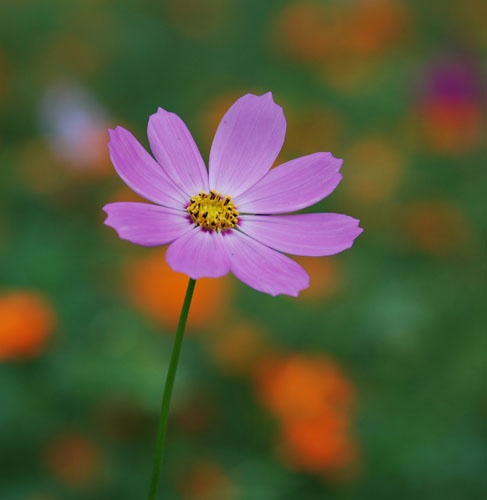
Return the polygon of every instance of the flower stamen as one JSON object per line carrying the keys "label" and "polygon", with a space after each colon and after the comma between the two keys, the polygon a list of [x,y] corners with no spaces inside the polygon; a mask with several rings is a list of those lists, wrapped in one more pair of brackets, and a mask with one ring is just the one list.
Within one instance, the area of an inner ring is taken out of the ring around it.
{"label": "flower stamen", "polygon": [[197,225],[209,230],[224,231],[236,227],[238,223],[238,217],[239,213],[235,205],[232,201],[231,196],[223,196],[218,192],[211,190],[210,193],[201,192],[197,195],[191,197],[187,210],[193,222]]}

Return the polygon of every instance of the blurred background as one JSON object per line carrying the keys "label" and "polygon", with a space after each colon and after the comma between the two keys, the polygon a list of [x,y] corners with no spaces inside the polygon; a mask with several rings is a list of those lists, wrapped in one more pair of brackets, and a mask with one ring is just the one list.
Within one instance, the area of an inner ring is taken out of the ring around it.
{"label": "blurred background", "polygon": [[345,213],[360,219],[365,230],[350,251],[328,258],[297,258],[311,275],[311,286],[297,299],[262,295],[231,277],[198,281],[174,393],[160,494],[165,500],[480,499],[486,491],[486,419],[485,252],[485,108],[479,52],[485,49],[486,3],[482,0],[421,1],[382,0],[0,0],[0,499],[5,500],[138,500],[147,494],[161,395],[175,327],[188,279],[166,267],[163,248],[142,248],[121,240],[104,224],[103,204],[138,199],[116,175],[107,155],[107,128],[118,124],[130,129],[145,146],[147,119],[160,105],[184,118],[206,158],[220,117],[239,95],[271,91],[287,115],[288,133],[279,162],[320,150],[344,159],[342,184],[314,210]]}

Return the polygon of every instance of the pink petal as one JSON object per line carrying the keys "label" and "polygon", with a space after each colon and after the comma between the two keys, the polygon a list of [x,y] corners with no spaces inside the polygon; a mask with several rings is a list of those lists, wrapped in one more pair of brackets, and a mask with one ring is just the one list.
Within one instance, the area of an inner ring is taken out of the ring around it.
{"label": "pink petal", "polygon": [[333,191],[343,177],[339,172],[343,160],[334,158],[330,153],[317,153],[301,157],[285,163],[270,171],[256,184],[244,193],[233,198],[240,213],[276,214],[292,212],[314,204],[327,196]]}
{"label": "pink petal", "polygon": [[174,208],[184,209],[188,197],[171,181],[152,157],[147,152],[129,131],[119,126],[113,130],[109,130],[110,140],[108,145],[111,160],[117,172],[124,182],[135,192],[146,199],[162,205]]}
{"label": "pink petal", "polygon": [[297,296],[299,292],[309,286],[309,276],[303,268],[291,259],[267,247],[238,231],[234,231],[223,234],[223,240],[230,259],[230,269],[235,276],[249,286],[257,290],[274,296],[282,294]]}
{"label": "pink petal", "polygon": [[236,101],[227,112],[220,123],[216,132],[210,152],[209,167],[210,188],[220,192],[225,195],[230,195],[234,197],[243,192],[260,180],[271,167],[280,151],[284,141],[286,126],[286,121],[281,107],[274,103],[271,92],[269,92],[262,96],[247,94]]}
{"label": "pink petal", "polygon": [[222,234],[215,231],[208,231],[204,230],[199,227],[196,227],[185,234],[170,245],[166,253],[166,259],[168,264],[174,271],[184,273],[194,279],[205,277],[217,278],[226,274],[230,271],[230,264],[229,259],[223,245]]}
{"label": "pink petal", "polygon": [[208,192],[208,173],[198,148],[191,134],[185,124],[178,115],[159,108],[157,112],[150,117],[148,127],[148,137],[152,151],[164,171],[186,194],[188,198],[202,191]]}
{"label": "pink petal", "polygon": [[279,216],[261,216],[245,215],[240,217],[240,229],[254,239],[276,250],[292,254],[306,256],[318,256],[333,255],[351,247],[355,238],[364,230],[358,226],[359,221],[346,215],[331,213],[318,213],[314,214],[283,215]]}
{"label": "pink petal", "polygon": [[145,246],[154,246],[163,245],[171,242],[183,235],[186,231],[190,230],[192,225],[185,213],[181,211],[150,204],[129,202],[118,202],[106,205],[102,208],[108,215],[105,224],[115,229],[120,237],[134,243]]}

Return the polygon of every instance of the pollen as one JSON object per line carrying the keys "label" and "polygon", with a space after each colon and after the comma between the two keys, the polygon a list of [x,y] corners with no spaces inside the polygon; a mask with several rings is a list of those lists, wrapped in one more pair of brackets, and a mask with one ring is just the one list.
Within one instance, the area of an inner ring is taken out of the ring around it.
{"label": "pollen", "polygon": [[209,193],[201,192],[197,195],[191,197],[187,210],[193,221],[197,225],[209,230],[224,231],[235,227],[238,223],[238,217],[239,213],[235,205],[232,201],[231,196],[223,196],[218,192],[213,190]]}

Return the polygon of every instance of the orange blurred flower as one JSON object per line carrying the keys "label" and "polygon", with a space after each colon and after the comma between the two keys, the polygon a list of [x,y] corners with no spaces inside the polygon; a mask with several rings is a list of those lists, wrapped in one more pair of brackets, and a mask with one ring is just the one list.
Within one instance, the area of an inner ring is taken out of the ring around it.
{"label": "orange blurred flower", "polygon": [[353,387],[335,363],[321,356],[296,355],[268,358],[261,363],[256,371],[256,381],[258,394],[264,406],[279,419],[281,426],[281,436],[279,440],[278,451],[281,457],[293,467],[312,472],[325,472],[350,465],[356,458],[355,445],[349,431],[355,397]]}
{"label": "orange blurred flower", "polygon": [[410,33],[411,12],[406,3],[399,0],[369,0],[365,1],[351,2],[348,5],[349,10],[348,14],[347,35],[341,37],[344,46],[354,53],[366,56],[377,55],[390,49],[407,38]]}
{"label": "orange blurred flower", "polygon": [[283,423],[283,441],[280,451],[285,461],[297,468],[319,473],[327,469],[334,469],[348,466],[356,457],[355,444],[348,434],[347,429],[348,422],[346,416],[328,413],[312,418],[301,418],[288,420]]}
{"label": "orange blurred flower", "polygon": [[265,359],[257,368],[257,383],[259,395],[262,402],[271,412],[283,419],[298,417],[313,417],[331,411],[346,412],[350,410],[354,397],[353,387],[343,375],[337,365],[328,359],[317,356],[291,355],[292,356]]}
{"label": "orange blurred flower", "polygon": [[319,65],[328,60],[344,59],[352,62],[358,56],[377,56],[389,50],[409,35],[410,11],[403,2],[392,0],[375,0],[327,4],[314,0],[290,2],[277,16],[272,34],[272,41],[280,45],[279,49],[292,58],[307,63]]}
{"label": "orange blurred flower", "polygon": [[197,463],[192,466],[189,471],[185,471],[185,476],[180,487],[181,493],[182,500],[233,500],[237,499],[237,490],[235,485],[225,473],[219,464],[209,460],[205,460]]}
{"label": "orange blurred flower", "polygon": [[54,328],[56,320],[54,310],[45,297],[35,291],[12,291],[0,293],[0,360],[10,359],[29,358],[38,355],[44,348],[47,340]]}
{"label": "orange blurred flower", "polygon": [[434,99],[423,104],[419,110],[422,130],[424,132],[423,139],[434,152],[446,154],[461,154],[467,152],[479,144],[482,136],[482,110],[479,102],[473,100],[455,100],[446,98],[444,99]]}
{"label": "orange blurred flower", "polygon": [[[163,251],[156,250],[147,253],[129,263],[125,275],[125,285],[129,299],[133,305],[158,323],[174,328],[177,324],[187,285],[188,279],[186,275],[172,271],[166,263]],[[201,327],[209,322],[221,319],[230,302],[231,288],[228,276],[218,279],[204,278],[198,280],[195,290],[187,323],[189,327]]]}
{"label": "orange blurred flower", "polygon": [[405,227],[406,232],[414,243],[422,250],[433,255],[445,255],[456,251],[460,248],[465,246],[466,242],[469,241],[469,223],[459,209],[454,205],[446,201],[440,200],[433,201],[419,201],[411,203],[404,207],[402,213],[402,221]]}
{"label": "orange blurred flower", "polygon": [[49,444],[45,452],[45,462],[50,471],[64,483],[69,486],[74,487],[80,487],[93,482],[100,470],[101,460],[101,455],[99,449],[90,440],[80,433],[73,432],[58,436]]}
{"label": "orange blurred flower", "polygon": [[323,82],[341,92],[360,92],[370,86],[362,84],[376,73],[377,60],[408,39],[411,33],[411,10],[404,1],[396,0],[375,0],[325,3],[315,0],[305,0],[291,2],[278,14],[272,26],[270,35],[271,43],[279,53],[291,59],[312,65],[322,76]]}

